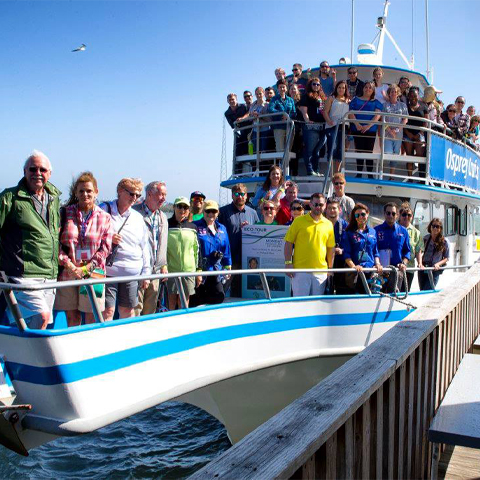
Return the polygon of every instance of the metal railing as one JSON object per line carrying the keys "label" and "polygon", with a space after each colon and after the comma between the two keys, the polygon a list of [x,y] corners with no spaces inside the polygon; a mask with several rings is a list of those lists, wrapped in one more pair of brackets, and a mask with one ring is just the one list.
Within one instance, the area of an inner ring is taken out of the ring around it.
{"label": "metal railing", "polygon": [[[4,294],[11,314],[17,326],[20,331],[29,330],[27,325],[15,298],[14,291],[36,291],[63,288],[85,286],[91,303],[94,316],[97,323],[104,323],[103,315],[99,308],[93,286],[101,284],[124,283],[133,281],[174,279],[178,290],[181,307],[187,310],[189,309],[181,279],[200,276],[204,277],[213,276],[238,275],[247,274],[260,276],[263,291],[266,299],[272,300],[270,289],[266,274],[316,273],[320,274],[357,272],[368,296],[374,295],[370,289],[365,274],[378,272],[375,268],[364,268],[360,273],[354,268],[316,269],[282,269],[229,270],[190,272],[113,277],[98,279],[74,280],[52,282],[40,284],[18,284],[5,282],[0,282],[0,289]],[[430,279],[431,284],[433,288],[433,267],[426,267],[422,269],[416,267],[405,269],[409,271],[427,271]],[[442,266],[441,270],[470,268],[471,265]],[[405,299],[409,292],[395,292],[391,295],[400,299]],[[383,269],[389,270],[396,275],[398,271],[397,267],[391,266]]]}

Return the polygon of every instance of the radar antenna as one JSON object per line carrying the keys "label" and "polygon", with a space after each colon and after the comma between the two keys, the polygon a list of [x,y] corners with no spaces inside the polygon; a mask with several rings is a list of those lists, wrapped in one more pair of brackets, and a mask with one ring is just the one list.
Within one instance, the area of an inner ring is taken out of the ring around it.
{"label": "radar antenna", "polygon": [[[226,145],[226,120],[223,116],[223,122],[222,145],[221,155],[220,178],[220,184],[227,179],[227,168]],[[220,186],[219,189],[219,205],[221,206],[227,204],[228,200],[227,189]]]}

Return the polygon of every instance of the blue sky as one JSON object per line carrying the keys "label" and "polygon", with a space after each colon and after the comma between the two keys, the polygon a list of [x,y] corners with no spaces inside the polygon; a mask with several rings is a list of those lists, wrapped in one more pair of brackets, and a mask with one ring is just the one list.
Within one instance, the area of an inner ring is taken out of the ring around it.
{"label": "blue sky", "polygon": [[[269,1],[93,1],[0,1],[0,151],[3,173],[0,177],[0,188],[15,185],[21,176],[24,159],[33,148],[43,150],[53,162],[52,182],[66,193],[72,177],[83,170],[91,169],[99,180],[100,198],[113,198],[117,181],[126,176],[140,177],[145,182],[162,179],[167,182],[170,200],[200,189],[210,198],[218,198],[223,113],[227,107],[226,96],[230,91],[240,94],[245,90],[274,83],[274,68],[282,66],[289,72],[294,61],[314,68],[324,59],[334,63],[350,53],[350,0]],[[480,12],[480,2],[430,0],[430,62],[434,67],[434,84],[444,91],[442,98],[448,104],[460,93],[480,110],[480,95],[474,85],[478,75],[476,23]],[[392,0],[389,16],[389,29],[407,56],[411,53],[411,0]],[[374,25],[383,8],[383,0],[356,0],[355,44],[371,41],[376,33]],[[415,0],[415,43],[416,69],[425,72],[424,1]],[[387,39],[383,63],[403,66]],[[70,53],[80,43],[88,45],[86,52]],[[231,131],[227,125],[229,162],[231,158]]]}

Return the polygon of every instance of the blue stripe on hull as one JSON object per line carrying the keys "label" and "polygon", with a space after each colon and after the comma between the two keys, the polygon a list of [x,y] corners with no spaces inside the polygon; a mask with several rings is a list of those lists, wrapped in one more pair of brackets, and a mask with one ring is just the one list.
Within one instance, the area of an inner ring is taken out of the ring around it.
{"label": "blue stripe on hull", "polygon": [[71,383],[165,356],[224,341],[302,329],[332,326],[343,326],[400,321],[409,314],[406,310],[356,314],[344,314],[300,317],[231,326],[204,331],[164,340],[101,356],[73,363],[48,367],[39,367],[6,361],[12,380],[42,385],[53,385]]}

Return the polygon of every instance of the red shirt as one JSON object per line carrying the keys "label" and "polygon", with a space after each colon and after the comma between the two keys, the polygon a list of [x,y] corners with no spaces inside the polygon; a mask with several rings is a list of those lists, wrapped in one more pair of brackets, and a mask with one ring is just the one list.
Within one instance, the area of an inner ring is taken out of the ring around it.
{"label": "red shirt", "polygon": [[286,198],[282,198],[279,203],[280,203],[280,207],[277,213],[275,218],[278,224],[281,225],[285,225],[292,220],[290,205],[287,201]]}

